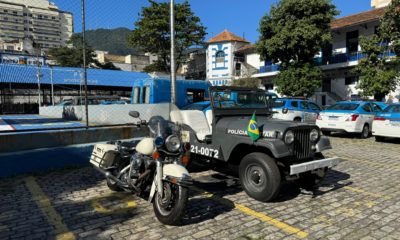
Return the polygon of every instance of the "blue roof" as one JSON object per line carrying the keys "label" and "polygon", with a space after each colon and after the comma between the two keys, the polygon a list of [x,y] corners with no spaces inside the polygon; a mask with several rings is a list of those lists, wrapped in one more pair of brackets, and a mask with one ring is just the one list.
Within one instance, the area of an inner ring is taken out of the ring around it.
{"label": "blue roof", "polygon": [[[91,69],[87,69],[88,86],[107,86],[128,87],[132,87],[136,80],[152,79],[149,74],[140,72],[130,72],[113,70]],[[0,83],[16,83],[37,84],[37,66],[10,64],[0,64]],[[53,67],[53,84],[74,85],[80,85],[81,79],[83,79],[83,68],[75,68]],[[51,68],[45,66],[41,68],[42,76],[40,80],[40,84],[51,84]]]}

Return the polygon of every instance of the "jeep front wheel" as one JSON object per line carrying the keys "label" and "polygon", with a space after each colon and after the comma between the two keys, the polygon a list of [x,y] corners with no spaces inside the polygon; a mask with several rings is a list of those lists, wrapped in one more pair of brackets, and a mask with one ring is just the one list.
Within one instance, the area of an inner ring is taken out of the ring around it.
{"label": "jeep front wheel", "polygon": [[259,201],[265,202],[273,200],[279,193],[281,182],[281,178],[279,170],[276,163],[272,158],[267,155],[263,153],[256,152],[246,155],[242,160],[239,167],[239,176],[242,187],[249,196]]}

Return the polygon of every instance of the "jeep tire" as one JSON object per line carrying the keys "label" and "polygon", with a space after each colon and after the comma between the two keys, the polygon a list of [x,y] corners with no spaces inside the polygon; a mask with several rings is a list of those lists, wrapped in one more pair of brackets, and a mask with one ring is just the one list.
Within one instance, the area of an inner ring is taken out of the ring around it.
{"label": "jeep tire", "polygon": [[259,152],[254,152],[256,153],[251,153],[245,156],[242,160],[239,167],[239,176],[242,187],[249,196],[259,201],[266,202],[270,201],[277,197],[279,193],[281,182],[281,177],[280,172],[276,163],[274,159],[267,155]]}

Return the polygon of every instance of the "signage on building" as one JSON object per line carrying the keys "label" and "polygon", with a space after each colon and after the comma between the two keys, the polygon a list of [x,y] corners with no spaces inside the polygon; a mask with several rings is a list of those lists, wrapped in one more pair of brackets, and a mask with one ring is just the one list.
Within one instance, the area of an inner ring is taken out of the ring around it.
{"label": "signage on building", "polygon": [[37,65],[39,61],[40,66],[45,64],[45,60],[44,57],[38,57],[25,55],[5,54],[0,54],[0,63],[3,64],[11,64],[30,65]]}

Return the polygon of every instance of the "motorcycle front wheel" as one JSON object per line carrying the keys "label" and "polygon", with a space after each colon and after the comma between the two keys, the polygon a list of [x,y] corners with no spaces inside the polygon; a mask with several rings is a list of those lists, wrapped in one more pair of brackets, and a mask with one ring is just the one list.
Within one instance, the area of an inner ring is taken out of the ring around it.
{"label": "motorcycle front wheel", "polygon": [[188,188],[184,187],[168,182],[163,182],[163,188],[164,192],[163,196],[156,192],[153,203],[153,208],[156,216],[159,221],[164,224],[169,225],[179,225],[183,216],[185,212],[188,199]]}

